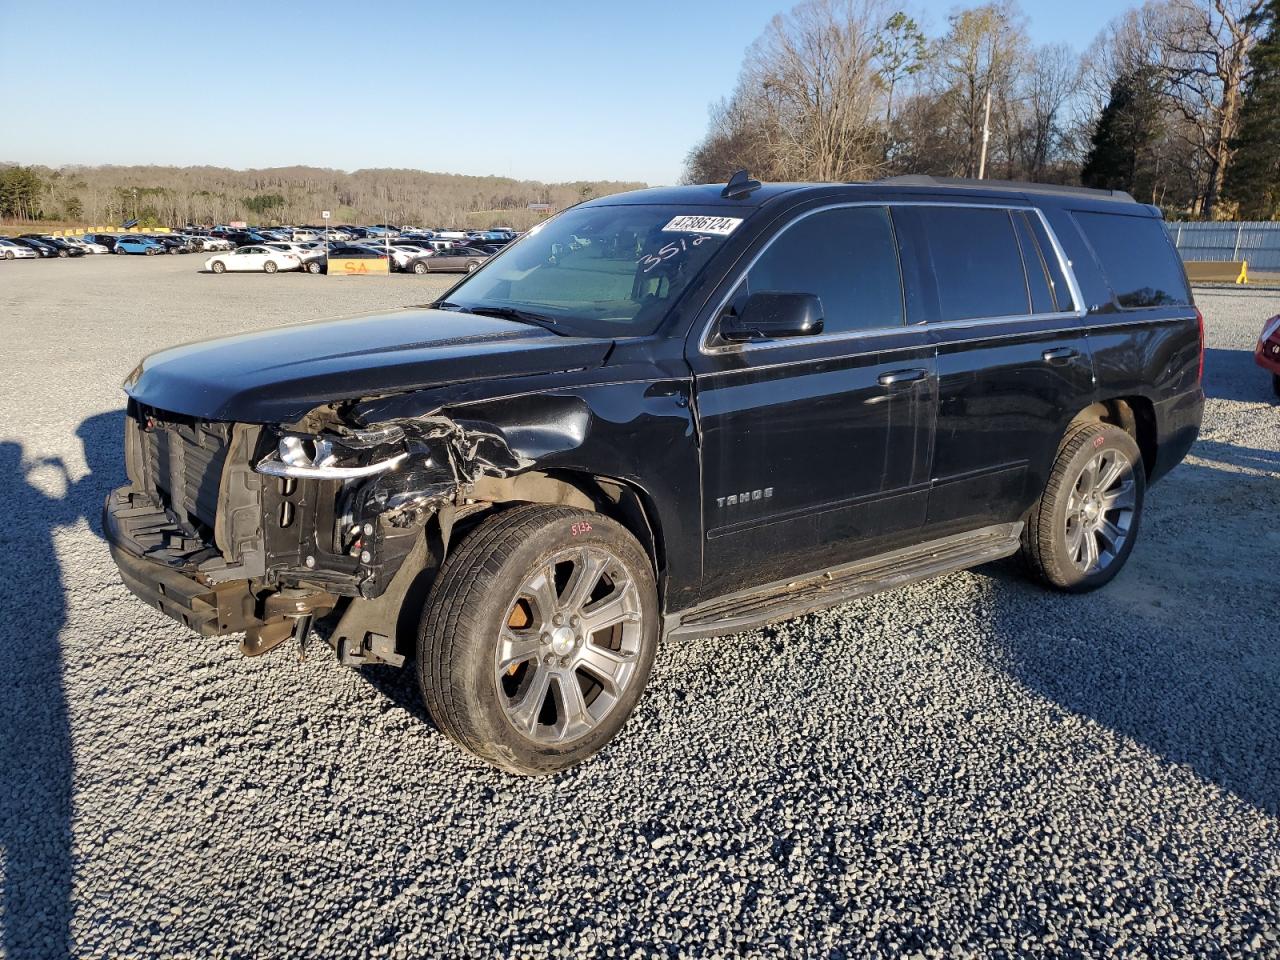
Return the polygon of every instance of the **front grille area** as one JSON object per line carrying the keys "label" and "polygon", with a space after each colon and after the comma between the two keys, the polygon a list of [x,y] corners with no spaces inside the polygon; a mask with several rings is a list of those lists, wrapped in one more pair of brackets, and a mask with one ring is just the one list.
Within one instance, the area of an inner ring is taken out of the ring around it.
{"label": "front grille area", "polygon": [[204,532],[211,534],[216,524],[220,488],[230,440],[232,423],[204,421],[143,409],[136,416],[137,462],[143,475],[137,479],[147,491],[158,494],[167,507],[195,530],[206,528]]}

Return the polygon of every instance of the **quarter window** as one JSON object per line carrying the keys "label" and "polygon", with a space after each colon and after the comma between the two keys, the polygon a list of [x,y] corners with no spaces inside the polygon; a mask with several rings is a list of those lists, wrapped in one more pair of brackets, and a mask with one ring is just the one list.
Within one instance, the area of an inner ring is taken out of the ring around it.
{"label": "quarter window", "polygon": [[1022,259],[1009,211],[1002,208],[958,207],[921,207],[919,211],[919,220],[929,251],[937,287],[941,321],[1026,315],[1031,310]]}
{"label": "quarter window", "polygon": [[1183,270],[1161,221],[1157,218],[1077,211],[1074,216],[1095,253],[1121,307],[1128,308],[1190,304],[1190,295]]}
{"label": "quarter window", "polygon": [[838,333],[902,325],[904,321],[901,278],[897,246],[886,207],[851,207],[826,210],[801,218],[778,235],[748,271],[745,293],[772,292],[810,293],[819,297],[823,306],[824,333]]}

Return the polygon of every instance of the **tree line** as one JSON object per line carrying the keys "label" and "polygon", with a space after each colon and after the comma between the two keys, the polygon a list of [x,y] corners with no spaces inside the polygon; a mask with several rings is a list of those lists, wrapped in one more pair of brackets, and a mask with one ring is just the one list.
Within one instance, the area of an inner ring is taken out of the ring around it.
{"label": "tree line", "polygon": [[904,173],[1028,180],[1127,190],[1140,200],[1158,205],[1171,217],[1274,219],[1280,212],[1280,0],[1152,0],[1121,12],[1081,54],[1062,44],[1033,45],[1017,0],[995,0],[953,12],[940,34],[929,37],[911,14],[888,0],[808,0],[774,19],[747,52],[734,90],[712,108],[708,132],[686,157],[687,182],[718,182],[742,167],[769,180],[863,180]]}
{"label": "tree line", "polygon": [[599,181],[549,183],[492,176],[469,176],[400,169],[367,169],[350,172],[301,166],[255,170],[234,170],[220,167],[94,166],[49,167],[0,165],[0,217],[27,220],[54,220],[106,225],[137,218],[145,226],[175,226],[243,220],[259,224],[319,222],[322,209],[330,210],[336,223],[409,223],[421,226],[462,226],[476,228],[503,225],[524,229],[546,216],[528,209],[529,203],[546,203],[556,210],[593,197],[644,186],[638,183]]}

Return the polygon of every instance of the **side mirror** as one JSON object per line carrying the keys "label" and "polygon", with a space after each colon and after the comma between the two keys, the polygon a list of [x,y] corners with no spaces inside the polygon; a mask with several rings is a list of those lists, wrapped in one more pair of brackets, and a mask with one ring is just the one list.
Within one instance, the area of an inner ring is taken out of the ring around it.
{"label": "side mirror", "polygon": [[719,334],[724,340],[734,342],[816,335],[823,331],[823,308],[819,297],[813,294],[784,292],[761,292],[749,295],[740,312],[730,313],[721,319]]}

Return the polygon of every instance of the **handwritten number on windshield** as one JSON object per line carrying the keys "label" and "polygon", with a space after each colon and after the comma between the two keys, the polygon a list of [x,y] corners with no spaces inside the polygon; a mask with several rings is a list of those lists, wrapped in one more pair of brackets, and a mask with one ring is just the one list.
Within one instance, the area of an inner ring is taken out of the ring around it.
{"label": "handwritten number on windshield", "polygon": [[648,273],[660,264],[683,252],[687,252],[690,247],[696,247],[710,238],[704,235],[698,235],[689,240],[683,237],[668,243],[655,253],[640,258],[638,262],[644,273]]}

